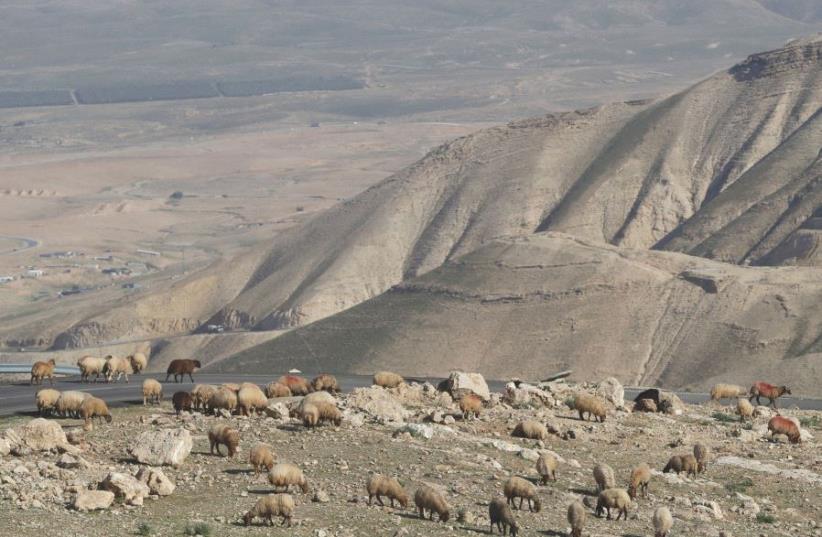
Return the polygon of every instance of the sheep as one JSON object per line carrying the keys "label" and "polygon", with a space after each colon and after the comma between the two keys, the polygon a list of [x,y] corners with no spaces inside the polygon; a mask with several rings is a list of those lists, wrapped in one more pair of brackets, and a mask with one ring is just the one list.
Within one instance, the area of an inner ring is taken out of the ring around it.
{"label": "sheep", "polygon": [[[133,374],[132,363],[128,358],[120,357],[110,355],[106,357],[106,361],[103,370],[107,382],[111,382],[114,378],[114,382],[118,382],[123,375],[127,384],[129,382],[129,374]],[[114,377],[116,373],[116,380]]]}
{"label": "sheep", "polygon": [[663,473],[673,472],[678,474],[684,471],[689,476],[696,476],[698,468],[698,463],[695,457],[690,454],[685,455],[675,455],[670,458],[663,470]]}
{"label": "sheep", "polygon": [[148,401],[156,404],[160,404],[163,395],[162,386],[156,379],[145,379],[142,384],[143,400],[143,406],[147,405]]}
{"label": "sheep", "polygon": [[437,512],[439,521],[444,523],[448,521],[450,517],[450,507],[441,493],[429,486],[424,485],[416,490],[414,498],[415,504],[419,512],[420,518],[425,519],[425,510],[429,510],[429,520],[433,520],[433,514]]}
{"label": "sheep", "polygon": [[307,379],[294,375],[283,375],[276,381],[288,387],[292,394],[293,395],[307,395],[311,392],[311,388]]}
{"label": "sheep", "polygon": [[395,373],[387,371],[381,371],[374,374],[373,379],[373,384],[385,388],[395,388],[404,383],[403,377]]}
{"label": "sheep", "polygon": [[304,494],[309,492],[310,488],[308,482],[300,468],[290,463],[278,463],[272,467],[268,474],[269,483],[275,487],[275,491],[284,488],[287,493],[289,486],[293,485],[299,488]]}
{"label": "sheep", "polygon": [[61,393],[56,405],[56,409],[58,414],[64,417],[79,417],[80,410],[82,403],[88,398],[92,396],[88,393],[77,391],[65,391]]}
{"label": "sheep", "polygon": [[469,393],[462,396],[459,401],[459,407],[465,420],[472,416],[476,418],[479,418],[482,407],[482,399],[477,394]]}
{"label": "sheep", "polygon": [[94,382],[96,383],[102,373],[106,362],[104,358],[89,356],[84,356],[76,363],[81,372],[81,382],[90,382],[90,376],[94,373],[95,377]]}
{"label": "sheep", "polygon": [[532,483],[520,477],[512,476],[504,483],[503,490],[505,496],[511,505],[515,505],[514,500],[519,497],[520,502],[518,507],[521,511],[523,500],[528,500],[529,511],[538,512],[541,510],[541,503],[537,495],[537,489]]}
{"label": "sheep", "polygon": [[31,370],[31,377],[30,384],[33,385],[36,383],[42,385],[44,378],[48,378],[52,387],[53,385],[54,371],[56,363],[54,359],[50,359],[48,362],[38,361],[33,364]]}
{"label": "sheep", "polygon": [[694,445],[693,452],[695,458],[698,464],[697,469],[698,473],[702,473],[707,470],[707,465],[708,459],[710,455],[710,448],[704,444],[698,443]]}
{"label": "sheep", "polygon": [[740,417],[740,421],[744,421],[747,419],[753,419],[754,412],[754,408],[750,401],[744,398],[740,398],[737,402],[737,407],[736,412]]}
{"label": "sheep", "polygon": [[515,437],[542,440],[546,439],[548,436],[547,428],[541,423],[531,420],[524,420],[517,424],[511,434]]}
{"label": "sheep", "polygon": [[178,391],[173,394],[172,399],[172,404],[177,416],[180,416],[181,412],[185,410],[186,411],[192,412],[193,404],[193,399],[190,393],[185,391]]}
{"label": "sheep", "polygon": [[651,470],[647,463],[641,463],[632,470],[629,484],[628,493],[631,499],[636,499],[638,490],[641,490],[643,497],[647,498],[648,492],[648,487],[651,477]]}
{"label": "sheep", "polygon": [[326,391],[330,393],[339,393],[340,391],[337,379],[333,375],[327,374],[320,374],[311,381],[311,387],[313,391]]}
{"label": "sheep", "polygon": [[216,448],[217,455],[223,455],[220,451],[220,445],[226,445],[228,452],[228,457],[232,458],[238,450],[240,436],[238,431],[225,424],[216,424],[208,431],[208,436],[210,444],[210,453],[213,454]]}
{"label": "sheep", "polygon": [[238,403],[237,395],[231,390],[221,387],[213,392],[208,400],[207,405],[215,414],[218,409],[222,409],[226,410],[230,413],[234,411],[237,407]]}
{"label": "sheep", "polygon": [[237,394],[238,406],[242,415],[249,416],[253,413],[263,412],[267,408],[268,400],[262,390],[257,385],[251,384],[242,386]]}
{"label": "sheep", "polygon": [[658,507],[653,514],[653,523],[655,531],[655,537],[666,537],[671,529],[673,524],[672,516],[669,510],[665,507]]}
{"label": "sheep", "polygon": [[244,525],[249,526],[255,518],[259,517],[268,522],[270,526],[274,525],[274,517],[279,516],[282,518],[281,525],[287,524],[287,527],[291,528],[291,521],[295,507],[295,503],[292,497],[288,494],[271,494],[257,501],[254,507],[243,515]]}
{"label": "sheep", "polygon": [[510,508],[504,500],[500,498],[496,498],[490,502],[489,507],[490,533],[494,534],[494,526],[496,525],[498,530],[504,535],[508,535],[508,529],[510,528],[512,537],[516,537],[518,532],[518,526],[515,520],[512,512]]}
{"label": "sheep", "polygon": [[785,434],[791,443],[801,443],[801,432],[797,424],[789,418],[777,415],[771,418],[768,423],[768,429],[772,434]]}
{"label": "sheep", "polygon": [[739,386],[730,384],[724,384],[720,383],[713,386],[710,392],[710,399],[713,401],[719,401],[726,398],[736,398],[745,394],[745,389]]}
{"label": "sheep", "polygon": [[132,368],[135,373],[139,373],[143,371],[147,365],[148,361],[147,357],[142,353],[138,352],[134,354],[127,357],[131,363]]}
{"label": "sheep", "polygon": [[760,397],[765,397],[769,399],[769,404],[775,409],[777,408],[776,403],[777,398],[778,398],[785,394],[791,395],[791,390],[786,386],[776,386],[763,382],[756,382],[751,387],[749,393],[749,401],[756,397],[757,405],[761,405]]}
{"label": "sheep", "polygon": [[593,474],[597,487],[597,492],[601,492],[607,489],[614,488],[615,486],[615,475],[613,470],[609,465],[602,463],[594,465]]}
{"label": "sheep", "polygon": [[217,391],[217,387],[213,385],[197,384],[192,388],[191,393],[193,401],[193,408],[196,410],[200,410],[204,412],[208,410],[209,401],[213,394]]}
{"label": "sheep", "polygon": [[267,472],[271,470],[277,457],[266,444],[258,444],[250,450],[249,462],[258,476],[262,472],[264,467]]}
{"label": "sheep", "polygon": [[194,382],[192,374],[193,372],[202,367],[200,361],[188,359],[175,359],[170,362],[167,369],[167,376],[164,382],[168,382],[168,378],[173,374],[175,384],[179,376],[179,382],[182,383],[186,374],[188,374],[191,382]]}
{"label": "sheep", "polygon": [[595,513],[599,518],[604,510],[608,513],[606,519],[611,520],[611,509],[618,509],[618,514],[615,520],[619,520],[621,515],[627,521],[628,508],[631,506],[631,500],[628,494],[625,490],[617,488],[610,488],[599,493]]}
{"label": "sheep", "polygon": [[330,422],[339,427],[341,424],[343,418],[342,414],[335,404],[324,401],[318,401],[312,404],[318,409],[318,423],[323,423]]}
{"label": "sheep", "polygon": [[316,427],[319,422],[319,409],[314,403],[310,403],[303,406],[298,411],[303,424],[307,428],[312,428]]}
{"label": "sheep", "polygon": [[292,395],[290,389],[285,385],[281,383],[277,382],[271,382],[266,386],[265,393],[268,398],[289,397]]}
{"label": "sheep", "polygon": [[93,419],[98,417],[104,419],[109,423],[112,421],[112,417],[106,403],[101,399],[94,397],[88,397],[82,404],[80,410],[80,417],[84,420],[86,427],[90,428],[91,422]]}
{"label": "sheep", "polygon": [[549,453],[540,453],[539,457],[536,463],[536,470],[541,477],[541,484],[545,485],[549,480],[556,481],[556,471],[558,464],[558,462],[555,456]]}
{"label": "sheep", "polygon": [[582,537],[582,532],[586,518],[586,512],[583,504],[578,501],[575,501],[569,505],[567,512],[567,519],[572,528],[571,537]]}
{"label": "sheep", "polygon": [[379,474],[373,474],[368,479],[366,483],[366,488],[369,496],[368,505],[372,505],[372,498],[375,497],[380,506],[383,506],[382,496],[386,496],[389,498],[391,507],[394,507],[394,502],[396,499],[403,509],[407,508],[409,497],[407,493],[397,479],[387,476]]}
{"label": "sheep", "polygon": [[585,420],[585,414],[587,413],[589,418],[592,418],[600,422],[604,422],[607,414],[607,407],[605,401],[595,396],[588,394],[579,394],[575,396],[573,404],[575,409],[579,412],[580,420]]}
{"label": "sheep", "polygon": [[241,387],[239,384],[233,383],[223,383],[220,387],[228,390],[231,391],[236,394],[238,393]]}
{"label": "sheep", "polygon": [[61,394],[59,391],[49,388],[45,388],[39,390],[36,394],[35,399],[38,410],[41,416],[43,416],[47,413],[52,414],[56,408],[56,406]]}

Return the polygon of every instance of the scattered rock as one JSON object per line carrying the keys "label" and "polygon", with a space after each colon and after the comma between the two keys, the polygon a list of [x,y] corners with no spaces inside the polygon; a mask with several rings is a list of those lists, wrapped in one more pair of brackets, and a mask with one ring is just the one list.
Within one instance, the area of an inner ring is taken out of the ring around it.
{"label": "scattered rock", "polygon": [[624,389],[621,383],[614,377],[608,377],[600,382],[596,390],[596,395],[612,403],[616,408],[620,409],[624,408]]}
{"label": "scattered rock", "polygon": [[53,420],[49,420],[41,418],[37,418],[30,421],[24,425],[13,430],[6,430],[6,438],[11,445],[15,445],[22,446],[31,450],[40,451],[55,450],[68,445],[68,441],[64,432],[60,424]]}
{"label": "scattered rock", "polygon": [[137,436],[128,451],[138,462],[154,466],[170,465],[174,467],[180,467],[189,454],[192,448],[192,439],[190,433],[184,429],[167,429],[158,431],[146,431]]}
{"label": "scattered rock", "polygon": [[89,511],[109,508],[113,503],[115,496],[113,492],[102,490],[79,490],[75,498],[73,504],[74,509],[81,511]]}
{"label": "scattered rock", "polygon": [[348,399],[348,404],[349,408],[357,409],[382,422],[404,422],[408,415],[408,411],[404,408],[400,402],[393,397],[389,391],[379,387],[371,387],[367,388],[358,388],[352,391]]}
{"label": "scattered rock", "polygon": [[136,479],[148,486],[151,494],[155,494],[159,496],[166,496],[171,495],[177,486],[159,469],[142,467],[136,475]]}
{"label": "scattered rock", "polygon": [[327,503],[331,501],[328,494],[325,490],[321,489],[316,489],[313,494],[312,501],[316,503]]}
{"label": "scattered rock", "polygon": [[487,402],[490,398],[490,391],[484,377],[478,373],[468,373],[456,371],[451,373],[447,381],[447,390],[454,399],[458,399],[464,395],[470,393],[474,393]]}
{"label": "scattered rock", "polygon": [[126,504],[136,506],[142,506],[144,497],[150,493],[149,487],[129,474],[113,472],[107,475],[99,485],[99,490],[106,490],[114,493],[116,497],[122,498]]}

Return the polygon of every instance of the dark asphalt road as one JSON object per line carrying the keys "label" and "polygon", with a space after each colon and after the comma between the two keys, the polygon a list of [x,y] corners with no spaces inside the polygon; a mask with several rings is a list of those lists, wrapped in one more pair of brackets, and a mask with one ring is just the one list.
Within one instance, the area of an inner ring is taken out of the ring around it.
{"label": "dark asphalt road", "polygon": [[[231,382],[251,382],[264,386],[279,376],[278,374],[264,375],[210,374],[194,373],[194,384],[187,379],[185,383],[164,382],[166,374],[154,373],[141,375],[132,375],[128,384],[121,380],[119,383],[81,383],[79,377],[63,377],[55,380],[54,388],[61,391],[78,390],[88,392],[107,401],[113,407],[137,403],[142,404],[142,381],[146,378],[155,378],[164,384],[164,397],[167,401],[178,390],[190,390],[195,383],[221,384]],[[31,413],[36,413],[34,395],[42,386],[31,386],[26,382],[0,385],[0,416]],[[812,410],[822,410],[822,399],[809,399],[793,397],[784,397],[779,400],[780,408],[798,408]],[[361,375],[336,375],[344,393],[356,388],[371,386],[372,377]],[[692,404],[704,402],[708,399],[708,394],[676,392],[684,401]],[[489,387],[492,391],[501,391],[504,387],[504,381],[488,381]],[[632,400],[642,389],[626,388],[625,393],[626,400]],[[428,378],[435,385],[442,379]],[[313,374],[305,373],[302,375],[311,378]],[[50,387],[47,381],[43,387]]]}

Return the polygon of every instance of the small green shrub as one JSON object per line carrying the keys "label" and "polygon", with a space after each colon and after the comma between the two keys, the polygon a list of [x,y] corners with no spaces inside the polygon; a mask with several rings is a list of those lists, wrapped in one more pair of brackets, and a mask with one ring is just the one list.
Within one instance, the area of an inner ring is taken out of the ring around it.
{"label": "small green shrub", "polygon": [[732,493],[740,492],[741,493],[746,491],[746,490],[754,485],[753,481],[749,478],[746,477],[738,481],[725,483],[725,489]]}
{"label": "small green shrub", "polygon": [[728,414],[721,412],[715,412],[711,415],[715,420],[724,423],[728,423],[737,422],[738,418]]}
{"label": "small green shrub", "polygon": [[775,522],[775,517],[769,514],[762,512],[761,512],[757,514],[756,518],[757,522],[762,523],[770,524]]}
{"label": "small green shrub", "polygon": [[185,529],[184,534],[188,536],[202,535],[204,537],[210,537],[212,534],[212,529],[208,523],[202,522],[198,522],[196,523],[187,525]]}
{"label": "small green shrub", "polygon": [[822,428],[822,418],[816,415],[814,416],[810,416],[800,417],[799,421],[802,427],[807,428],[818,428],[816,429]]}
{"label": "small green shrub", "polygon": [[146,522],[139,523],[137,530],[137,534],[143,536],[149,536],[155,533],[154,529]]}

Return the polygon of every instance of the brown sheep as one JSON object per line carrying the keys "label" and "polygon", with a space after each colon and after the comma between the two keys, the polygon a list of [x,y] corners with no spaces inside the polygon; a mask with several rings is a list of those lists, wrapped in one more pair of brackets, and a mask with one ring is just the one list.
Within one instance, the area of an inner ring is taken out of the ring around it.
{"label": "brown sheep", "polygon": [[558,461],[554,455],[547,453],[540,453],[539,457],[536,463],[536,470],[541,477],[541,484],[545,485],[549,480],[556,481],[556,470],[558,465]]}
{"label": "brown sheep", "polygon": [[126,383],[129,383],[129,375],[134,373],[130,359],[110,355],[106,357],[106,361],[103,370],[107,382],[118,382],[124,375]]}
{"label": "brown sheep", "polygon": [[643,497],[647,498],[648,492],[648,488],[651,477],[651,468],[645,463],[641,463],[632,470],[629,484],[628,493],[631,499],[636,499],[639,490],[641,491]]}
{"label": "brown sheep", "polygon": [[221,387],[212,393],[207,403],[207,405],[214,414],[217,414],[217,410],[223,409],[231,413],[237,408],[238,402],[236,393],[224,387]]}
{"label": "brown sheep", "polygon": [[228,457],[233,457],[238,450],[240,436],[238,431],[225,424],[216,424],[210,428],[208,435],[210,444],[210,453],[213,454],[216,448],[217,455],[223,456],[220,450],[220,445],[225,445],[228,450]]}
{"label": "brown sheep", "polygon": [[695,477],[697,475],[698,467],[698,463],[695,457],[690,454],[685,455],[675,455],[670,458],[663,470],[663,473],[673,472],[677,474],[684,472],[689,476]]}
{"label": "brown sheep", "polygon": [[49,388],[45,388],[39,390],[36,394],[35,399],[38,410],[41,416],[45,416],[47,413],[52,414],[56,409],[57,403],[60,398],[61,393],[59,391]]}
{"label": "brown sheep", "polygon": [[173,394],[172,401],[173,407],[175,411],[177,416],[179,416],[183,410],[193,412],[193,399],[190,393],[185,391],[178,391]]}
{"label": "brown sheep", "polygon": [[311,381],[311,387],[313,391],[326,391],[330,393],[339,393],[340,391],[337,379],[333,375],[327,374],[320,374]]}
{"label": "brown sheep", "polygon": [[156,379],[144,379],[142,386],[143,402],[144,407],[150,401],[155,404],[160,404],[163,395],[162,386]]}
{"label": "brown sheep", "polygon": [[297,466],[289,463],[278,463],[269,471],[268,476],[269,483],[275,487],[275,491],[284,488],[287,493],[289,486],[297,486],[304,494],[309,492],[310,488],[308,482],[303,473]]}
{"label": "brown sheep", "polygon": [[740,417],[740,421],[744,421],[747,419],[753,419],[754,413],[754,408],[750,401],[741,397],[737,402],[737,407],[736,412]]}
{"label": "brown sheep", "polygon": [[541,503],[538,497],[536,488],[533,484],[526,480],[516,476],[512,476],[504,483],[503,490],[504,494],[509,504],[514,505],[515,499],[520,498],[518,509],[522,509],[523,500],[528,500],[529,511],[538,512],[541,510]]}
{"label": "brown sheep", "polygon": [[267,408],[268,400],[264,393],[256,384],[242,385],[237,395],[238,405],[241,415],[249,416],[253,413],[261,413]]}
{"label": "brown sheep", "polygon": [[611,520],[611,509],[618,509],[618,514],[615,520],[619,520],[621,516],[627,521],[628,508],[632,505],[629,495],[624,489],[612,488],[601,492],[598,497],[595,514],[599,517],[603,511],[607,512],[607,519]]}
{"label": "brown sheep", "polygon": [[286,386],[290,391],[292,395],[300,395],[305,396],[311,392],[311,388],[307,379],[303,377],[289,374],[281,376],[277,381],[277,382]]}
{"label": "brown sheep", "polygon": [[103,372],[106,362],[104,358],[89,356],[84,356],[76,363],[81,372],[81,382],[90,382],[90,376],[94,373],[95,377],[94,382],[96,383]]}
{"label": "brown sheep", "polygon": [[289,397],[292,395],[290,389],[285,385],[281,383],[277,382],[271,382],[266,386],[265,393],[268,398],[272,398]]}
{"label": "brown sheep", "polygon": [[490,533],[494,533],[495,524],[502,535],[507,535],[510,527],[511,537],[516,537],[518,532],[518,526],[515,520],[512,512],[506,501],[500,498],[496,498],[490,502],[489,507]]}
{"label": "brown sheep", "polygon": [[38,361],[34,363],[31,369],[31,377],[30,384],[33,385],[36,383],[42,385],[43,379],[48,378],[51,386],[53,385],[54,371],[56,364],[55,359],[51,359],[46,362]]}
{"label": "brown sheep", "polygon": [[309,403],[302,406],[298,411],[303,424],[307,428],[313,428],[317,426],[319,422],[319,408],[313,403]]}
{"label": "brown sheep", "polygon": [[255,474],[260,474],[263,470],[270,471],[274,465],[277,456],[272,452],[268,446],[264,444],[258,444],[251,449],[249,457],[249,461],[255,472]]}
{"label": "brown sheep", "polygon": [[600,422],[604,422],[607,414],[607,406],[604,400],[589,394],[577,394],[574,399],[574,409],[578,411],[580,420],[585,420],[585,413],[590,418]]}
{"label": "brown sheep", "polygon": [[583,504],[578,501],[575,501],[569,505],[567,512],[567,519],[572,528],[571,535],[573,537],[582,537],[582,532],[586,518],[586,512]]}
{"label": "brown sheep", "polygon": [[188,374],[191,382],[194,382],[192,373],[201,367],[201,361],[189,359],[175,359],[170,362],[167,371],[167,376],[164,382],[168,381],[169,376],[173,375],[176,384],[179,376],[179,382],[182,383],[186,374]]}
{"label": "brown sheep", "polygon": [[209,410],[208,403],[213,394],[217,391],[217,387],[213,385],[201,384],[197,384],[192,388],[191,393],[193,401],[193,409],[205,412]]}
{"label": "brown sheep", "polygon": [[694,445],[693,452],[694,456],[697,461],[698,465],[697,469],[698,473],[702,473],[707,470],[708,459],[710,456],[710,451],[709,447],[703,444],[699,443]]}
{"label": "brown sheep", "polygon": [[433,520],[433,513],[437,513],[439,521],[444,523],[448,521],[450,517],[450,507],[441,493],[429,486],[424,485],[416,490],[414,498],[415,504],[420,514],[420,518],[425,519],[425,510],[429,510],[429,520]]}
{"label": "brown sheep", "polygon": [[655,537],[667,537],[668,533],[673,525],[673,519],[669,510],[665,507],[660,507],[655,510],[652,518],[655,531]]}
{"label": "brown sheep", "polygon": [[712,401],[719,401],[726,398],[736,398],[745,394],[745,389],[737,385],[725,384],[715,384],[710,391],[710,397]]}
{"label": "brown sheep", "polygon": [[776,386],[763,382],[756,382],[751,386],[749,394],[749,401],[756,397],[757,405],[761,405],[760,397],[765,397],[769,400],[769,404],[775,409],[777,408],[776,403],[776,399],[786,394],[791,395],[791,390],[786,386]]}
{"label": "brown sheep", "polygon": [[90,427],[91,421],[95,418],[105,419],[108,424],[112,421],[112,417],[106,403],[101,399],[94,397],[88,397],[82,404],[80,410],[80,416],[85,422],[87,427]]}
{"label": "brown sheep", "polygon": [[597,492],[601,492],[607,489],[615,487],[615,475],[613,470],[609,465],[602,463],[594,465],[593,474],[597,487]]}
{"label": "brown sheep", "polygon": [[531,420],[525,420],[518,423],[512,432],[512,436],[517,437],[540,440],[545,440],[548,436],[547,428],[541,423]]}
{"label": "brown sheep", "polygon": [[325,423],[329,422],[339,427],[341,425],[343,418],[342,414],[335,404],[324,401],[317,401],[312,404],[317,408],[319,413],[318,418],[318,423]]}
{"label": "brown sheep", "polygon": [[459,407],[465,421],[471,417],[479,418],[483,402],[481,398],[477,394],[469,393],[462,396],[459,401]]}
{"label": "brown sheep", "polygon": [[773,416],[768,423],[768,429],[772,434],[782,434],[786,435],[791,443],[801,443],[801,431],[795,422],[782,416]]}
{"label": "brown sheep", "polygon": [[243,515],[243,520],[245,525],[249,527],[255,518],[260,517],[272,527],[274,524],[274,517],[279,516],[282,518],[281,525],[286,525],[290,528],[295,507],[295,503],[292,497],[287,494],[272,494],[258,500],[254,507]]}
{"label": "brown sheep", "polygon": [[369,477],[366,484],[366,488],[369,496],[368,505],[372,505],[372,498],[376,497],[376,499],[380,506],[383,506],[382,495],[389,498],[391,507],[394,507],[394,502],[396,499],[402,508],[407,508],[409,497],[407,493],[399,482],[395,478],[379,474],[374,474]]}
{"label": "brown sheep", "polygon": [[373,379],[373,384],[385,388],[395,388],[404,383],[403,377],[395,373],[387,371],[381,371],[374,374]]}

